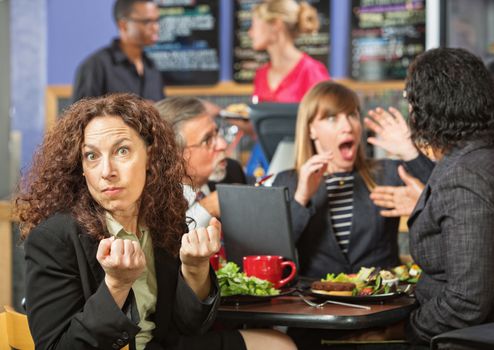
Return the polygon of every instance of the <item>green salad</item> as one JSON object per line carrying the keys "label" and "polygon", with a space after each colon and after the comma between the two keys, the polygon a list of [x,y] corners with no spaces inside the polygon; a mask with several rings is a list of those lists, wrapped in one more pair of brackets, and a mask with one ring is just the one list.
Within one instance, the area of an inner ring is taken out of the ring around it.
{"label": "green salad", "polygon": [[[364,296],[382,294],[386,294],[392,291],[393,287],[383,283],[383,278],[376,268],[370,268],[362,267],[357,274],[350,274],[340,273],[337,275],[333,273],[327,274],[325,279],[321,279],[321,281],[334,282],[345,282],[354,283],[355,287],[353,291],[353,296]],[[384,272],[385,270],[380,271]]]}
{"label": "green salad", "polygon": [[237,295],[244,295],[263,296],[278,295],[280,290],[274,288],[271,282],[254,277],[247,277],[245,273],[239,272],[240,270],[238,266],[232,262],[230,262],[216,272],[220,288],[220,292],[222,297]]}

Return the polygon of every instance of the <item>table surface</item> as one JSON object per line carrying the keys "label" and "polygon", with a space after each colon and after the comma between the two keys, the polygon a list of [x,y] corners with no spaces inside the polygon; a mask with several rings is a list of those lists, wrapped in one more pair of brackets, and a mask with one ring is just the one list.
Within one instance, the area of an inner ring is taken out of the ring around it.
{"label": "table surface", "polygon": [[415,298],[402,297],[382,303],[364,304],[358,304],[369,306],[370,310],[356,308],[331,304],[327,304],[321,308],[310,307],[297,296],[285,296],[271,299],[271,301],[236,305],[220,305],[217,319],[224,322],[232,322],[250,325],[275,326],[273,325],[307,328],[336,329],[362,329],[390,325],[407,317],[416,306]]}

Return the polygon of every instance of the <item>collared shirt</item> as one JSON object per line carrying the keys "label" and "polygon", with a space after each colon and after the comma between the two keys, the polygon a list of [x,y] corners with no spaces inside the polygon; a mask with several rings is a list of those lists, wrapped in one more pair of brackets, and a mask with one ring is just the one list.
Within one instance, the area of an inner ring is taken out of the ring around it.
{"label": "collared shirt", "polygon": [[205,185],[201,186],[199,189],[195,189],[188,185],[183,185],[183,189],[184,195],[188,203],[188,209],[186,212],[186,216],[188,219],[192,219],[195,221],[188,220],[188,225],[189,231],[195,228],[200,227],[207,227],[212,217],[210,213],[197,201],[197,192],[200,191],[206,195],[210,194],[209,186]]}
{"label": "collared shirt", "polygon": [[94,97],[103,95],[114,92],[126,92],[133,93],[146,99],[157,101],[164,98],[164,85],[160,71],[155,66],[153,62],[143,53],[142,59],[144,68],[142,77],[139,75],[134,64],[128,58],[121,49],[119,43],[119,39],[115,39],[110,45],[99,50],[82,62],[77,71],[74,84],[74,88],[72,98],[73,102],[85,97]]}
{"label": "collared shirt", "polygon": [[109,233],[116,238],[126,239],[139,242],[146,258],[146,267],[144,271],[134,283],[132,287],[135,297],[140,319],[138,326],[142,329],[137,335],[135,340],[137,350],[144,349],[146,345],[152,338],[152,331],[156,328],[155,323],[150,320],[149,316],[155,313],[157,296],[157,285],[155,268],[154,263],[154,256],[151,236],[148,230],[142,227],[138,228],[141,235],[140,239],[133,233],[126,232],[122,225],[115,220],[108,212],[106,218],[106,223]]}

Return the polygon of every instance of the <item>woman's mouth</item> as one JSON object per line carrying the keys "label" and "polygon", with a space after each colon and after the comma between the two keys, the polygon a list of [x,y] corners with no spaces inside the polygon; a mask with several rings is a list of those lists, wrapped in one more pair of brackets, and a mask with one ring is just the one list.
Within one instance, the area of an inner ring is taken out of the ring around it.
{"label": "woman's mouth", "polygon": [[123,189],[124,188],[114,187],[110,187],[112,188],[107,188],[103,190],[103,193],[108,196],[114,196],[119,194]]}
{"label": "woman's mouth", "polygon": [[343,160],[348,161],[352,161],[355,157],[355,142],[353,141],[347,141],[339,145],[339,150]]}

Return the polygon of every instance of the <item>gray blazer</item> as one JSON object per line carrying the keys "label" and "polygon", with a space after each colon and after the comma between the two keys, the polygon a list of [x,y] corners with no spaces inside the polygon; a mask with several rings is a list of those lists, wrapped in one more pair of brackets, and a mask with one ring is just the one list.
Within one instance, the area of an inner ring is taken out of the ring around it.
{"label": "gray blazer", "polygon": [[454,150],[437,164],[408,222],[410,229],[410,249],[413,257],[423,270],[423,274],[417,285],[416,294],[420,307],[412,313],[407,328],[407,336],[414,342],[429,342],[432,336],[448,331],[488,322],[494,321],[494,146],[482,141],[468,142],[463,148]]}
{"label": "gray blazer", "polygon": [[[307,207],[303,207],[293,199],[297,185],[298,177],[294,170],[279,173],[272,186],[288,186],[291,198],[290,202],[294,233],[294,240],[299,253],[300,275],[309,277],[320,278],[325,277],[327,273],[356,273],[362,266],[371,267],[387,267],[399,265],[398,242],[397,234],[399,223],[399,218],[384,218],[378,213],[381,209],[373,204],[369,197],[369,191],[359,174],[355,172],[353,203],[353,215],[348,254],[344,255],[339,246],[333,231],[327,197],[327,190],[323,181]],[[378,185],[398,185],[402,184],[397,172],[398,161],[386,160],[378,160],[375,169],[375,180]],[[426,182],[434,164],[424,156],[421,155],[415,159],[404,164],[417,177]]]}

